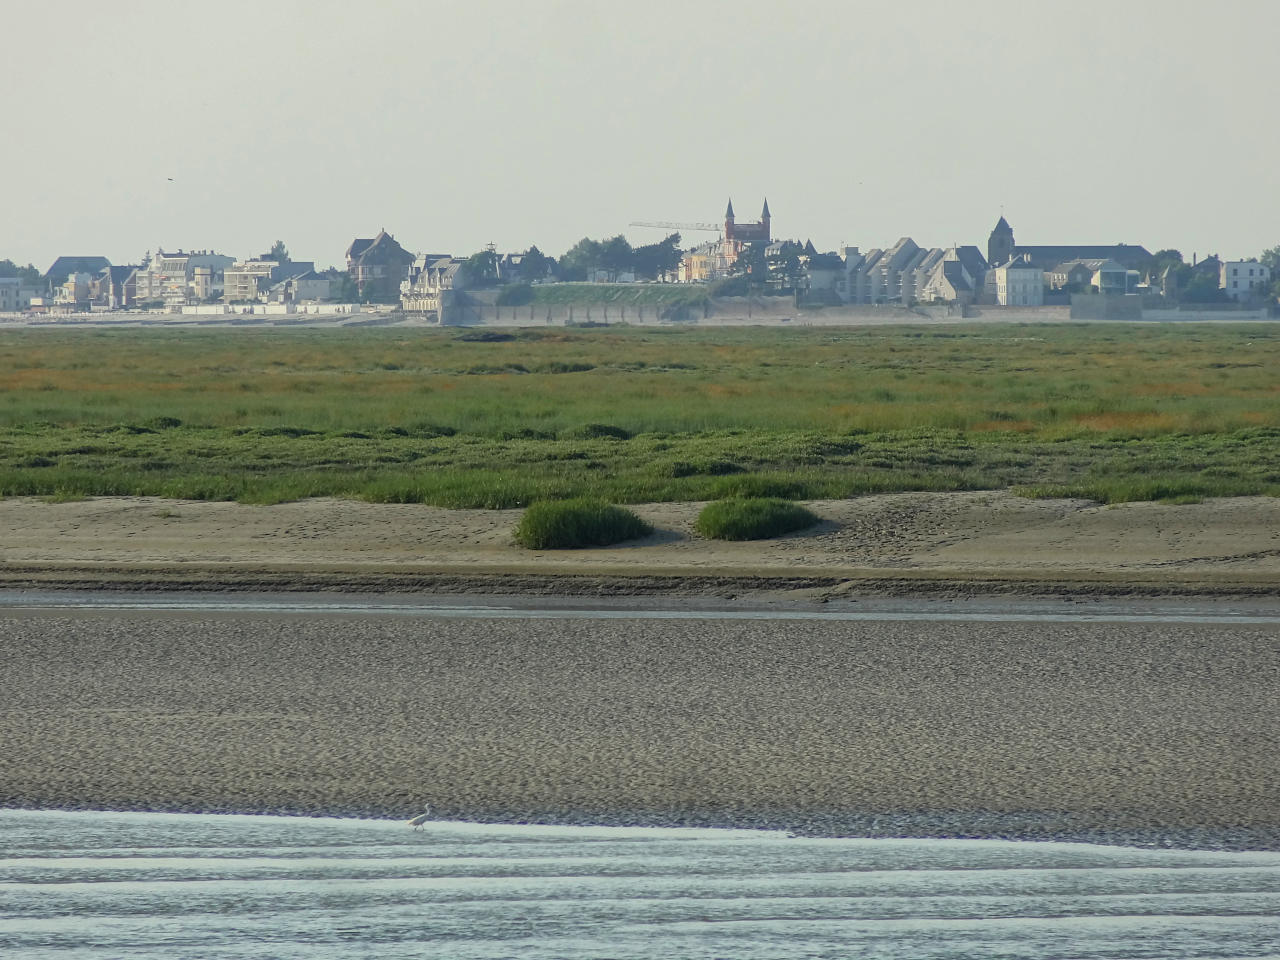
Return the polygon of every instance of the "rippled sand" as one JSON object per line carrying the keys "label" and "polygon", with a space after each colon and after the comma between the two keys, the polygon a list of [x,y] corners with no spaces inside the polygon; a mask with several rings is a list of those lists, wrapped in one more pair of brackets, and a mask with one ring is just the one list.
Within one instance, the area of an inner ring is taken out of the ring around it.
{"label": "rippled sand", "polygon": [[0,721],[0,805],[411,815],[429,800],[444,817],[616,822],[766,824],[823,832],[1163,838],[1179,843],[1280,847],[1280,644],[1273,626],[1086,623],[967,623],[655,620],[495,620],[230,614],[8,612],[0,616],[6,694]]}

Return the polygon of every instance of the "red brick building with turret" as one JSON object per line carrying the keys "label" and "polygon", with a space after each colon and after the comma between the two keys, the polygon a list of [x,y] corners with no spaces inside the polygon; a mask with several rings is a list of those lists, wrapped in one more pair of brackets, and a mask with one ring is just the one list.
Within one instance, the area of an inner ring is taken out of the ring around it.
{"label": "red brick building with turret", "polygon": [[741,244],[756,242],[767,244],[771,242],[770,213],[767,198],[764,202],[760,222],[736,224],[732,202],[730,198],[726,211],[725,217],[724,240],[729,241],[736,241]]}

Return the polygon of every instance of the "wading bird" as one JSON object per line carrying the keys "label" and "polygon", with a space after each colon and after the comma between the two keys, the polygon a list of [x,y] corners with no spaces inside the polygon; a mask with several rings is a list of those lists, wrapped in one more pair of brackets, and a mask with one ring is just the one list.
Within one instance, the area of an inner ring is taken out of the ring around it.
{"label": "wading bird", "polygon": [[431,809],[428,803],[424,808],[424,812],[408,820],[407,824],[416,830],[421,830],[429,818]]}

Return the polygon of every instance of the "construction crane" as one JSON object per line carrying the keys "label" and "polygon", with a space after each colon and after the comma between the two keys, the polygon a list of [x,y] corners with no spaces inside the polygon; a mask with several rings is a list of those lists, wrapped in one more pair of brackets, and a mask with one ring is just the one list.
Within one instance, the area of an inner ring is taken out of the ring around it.
{"label": "construction crane", "polygon": [[633,221],[628,226],[664,229],[680,231],[704,231],[720,233],[723,231],[723,224],[704,223],[686,223],[662,221]]}

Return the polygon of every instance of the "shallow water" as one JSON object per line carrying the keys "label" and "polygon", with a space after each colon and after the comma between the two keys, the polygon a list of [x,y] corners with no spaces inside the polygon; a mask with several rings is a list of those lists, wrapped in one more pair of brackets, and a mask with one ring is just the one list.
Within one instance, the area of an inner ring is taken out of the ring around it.
{"label": "shallow water", "polygon": [[1280,951],[1280,854],[1128,849],[1075,844],[986,841],[800,839],[777,833],[680,829],[506,826],[431,821],[420,833],[398,822],[274,817],[20,811],[0,810],[0,956],[24,958],[324,958],[349,956],[480,958],[732,958],[746,960],[777,958],[1261,958]]}

